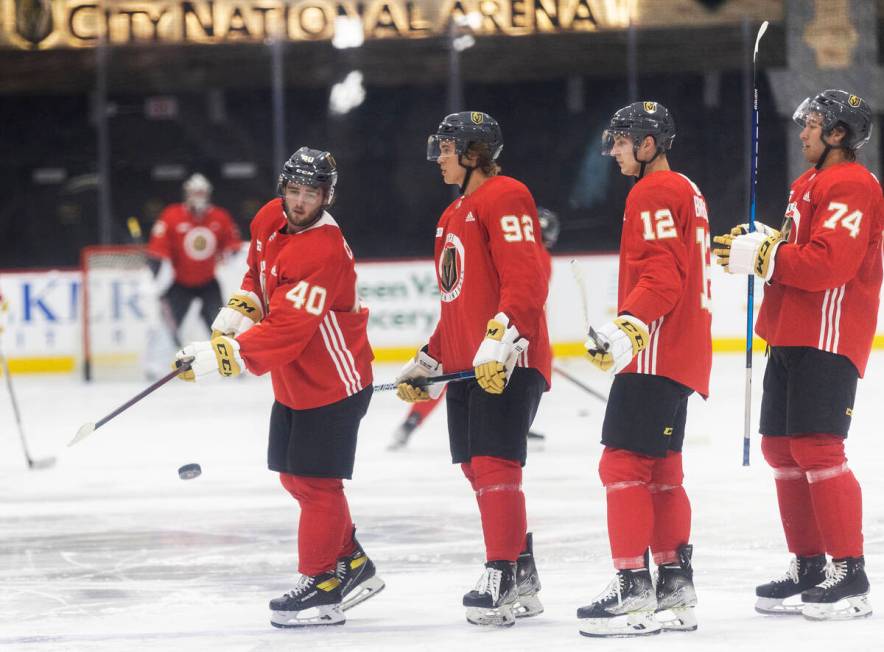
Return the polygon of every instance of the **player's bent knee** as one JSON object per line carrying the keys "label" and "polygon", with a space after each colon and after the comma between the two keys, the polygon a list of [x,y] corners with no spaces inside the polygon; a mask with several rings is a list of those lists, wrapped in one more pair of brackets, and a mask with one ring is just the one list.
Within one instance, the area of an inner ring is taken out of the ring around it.
{"label": "player's bent knee", "polygon": [[681,486],[683,482],[684,476],[682,462],[682,454],[679,452],[669,451],[666,457],[657,461],[654,466],[649,487],[652,491],[663,491]]}
{"label": "player's bent knee", "polygon": [[799,466],[797,462],[792,455],[791,446],[792,437],[762,436],[761,447],[762,453],[765,460],[771,468],[790,468]]}
{"label": "player's bent knee", "polygon": [[338,478],[319,478],[280,473],[280,479],[283,486],[297,501],[316,501],[321,500],[325,497],[343,493],[343,481]]}
{"label": "player's bent knee", "polygon": [[522,471],[521,464],[517,461],[488,456],[477,456],[472,458],[470,465],[474,476],[472,483],[477,493],[495,490],[512,490],[521,491]]}
{"label": "player's bent knee", "polygon": [[846,459],[844,451],[844,438],[835,435],[821,434],[808,435],[798,436],[791,438],[791,452],[799,467],[805,471],[832,469],[838,468],[846,465]]}
{"label": "player's bent knee", "polygon": [[624,486],[623,483],[631,483],[646,484],[651,481],[652,471],[656,459],[642,455],[623,449],[606,447],[599,462],[599,475],[603,485],[609,489]]}

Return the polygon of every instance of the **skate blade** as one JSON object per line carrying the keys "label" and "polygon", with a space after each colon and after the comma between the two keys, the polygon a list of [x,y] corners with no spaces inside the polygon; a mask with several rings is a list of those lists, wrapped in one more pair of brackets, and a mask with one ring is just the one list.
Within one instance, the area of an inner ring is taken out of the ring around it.
{"label": "skate blade", "polygon": [[596,638],[628,638],[655,635],[660,634],[663,630],[661,623],[655,620],[653,612],[634,612],[627,615],[625,620],[623,616],[608,618],[588,618],[581,621],[580,635]]}
{"label": "skate blade", "polygon": [[783,599],[758,597],[755,606],[755,611],[761,614],[768,615],[785,615],[790,616],[801,615],[804,603],[799,600],[797,603],[792,603],[786,604]]}
{"label": "skate blade", "polygon": [[344,612],[358,605],[381,592],[385,588],[385,584],[383,580],[377,576],[373,576],[355,587],[352,590],[343,601],[341,607]]}
{"label": "skate blade", "polygon": [[513,606],[513,611],[515,618],[523,618],[532,617],[543,613],[544,608],[536,594],[531,595],[520,595]]}
{"label": "skate blade", "polygon": [[678,607],[660,610],[655,615],[656,620],[660,623],[663,631],[696,631],[698,627],[697,621],[693,606],[688,607]]}
{"label": "skate blade", "polygon": [[834,620],[847,620],[872,616],[872,608],[867,594],[859,596],[846,598],[835,603],[805,603],[801,613],[806,619],[815,621]]}
{"label": "skate blade", "polygon": [[515,624],[515,614],[514,616],[512,605],[503,605],[498,608],[490,609],[475,607],[468,607],[466,611],[466,617],[467,621],[474,625],[483,626],[510,627]]}
{"label": "skate blade", "polygon": [[346,619],[339,604],[315,607],[301,611],[271,611],[271,624],[278,628],[291,628],[321,626],[338,625],[344,624]]}

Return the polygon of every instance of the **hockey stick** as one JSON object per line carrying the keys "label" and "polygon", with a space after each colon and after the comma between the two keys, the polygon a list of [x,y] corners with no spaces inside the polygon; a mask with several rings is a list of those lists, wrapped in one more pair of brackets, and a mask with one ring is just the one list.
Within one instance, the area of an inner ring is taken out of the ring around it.
{"label": "hockey stick", "polygon": [[[744,428],[742,466],[750,466],[751,398],[753,344],[754,293],[755,277],[751,273],[748,277],[747,294],[746,353],[746,367],[744,404]],[[763,21],[756,36],[753,54],[753,105],[751,139],[750,193],[749,232],[755,232],[756,198],[757,171],[758,159],[758,124],[759,120],[757,74],[757,57],[760,41],[768,26],[768,21]]]}
{"label": "hockey stick", "polygon": [[585,384],[569,373],[557,366],[553,366],[553,371],[561,376],[585,392],[596,398],[604,403],[607,403],[607,397],[603,394]]}
{"label": "hockey stick", "polygon": [[84,439],[96,430],[156,390],[182,373],[191,369],[191,365],[193,361],[193,357],[181,359],[179,365],[173,370],[130,399],[107,415],[96,422],[89,422],[82,425],[78,430],[74,438],[68,443],[68,447],[72,446]]}
{"label": "hockey stick", "polygon": [[49,457],[37,459],[32,458],[29,451],[22,424],[21,417],[17,401],[14,392],[10,374],[8,362],[6,356],[0,351],[0,359],[2,359],[2,371],[5,377],[21,442],[23,451],[28,467],[33,470],[45,469],[53,466],[56,461],[55,457]]}
{"label": "hockey stick", "polygon": [[[475,371],[471,369],[463,371],[449,373],[423,379],[415,379],[411,384],[416,387],[423,388],[431,384],[454,381],[466,380],[475,378]],[[388,383],[373,385],[373,391],[382,391],[395,390],[399,383],[393,382]]]}
{"label": "hockey stick", "polygon": [[579,295],[585,329],[585,332],[589,333],[591,329],[589,322],[589,315],[587,299],[586,287],[582,269],[576,259],[571,259],[570,262],[572,273],[579,290]]}

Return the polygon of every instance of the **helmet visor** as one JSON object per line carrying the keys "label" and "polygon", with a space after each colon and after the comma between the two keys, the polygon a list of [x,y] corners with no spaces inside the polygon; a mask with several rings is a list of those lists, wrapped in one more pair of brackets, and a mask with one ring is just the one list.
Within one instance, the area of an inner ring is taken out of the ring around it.
{"label": "helmet visor", "polygon": [[827,121],[829,118],[829,112],[812,98],[808,97],[803,100],[796,109],[792,117],[794,122],[803,128],[807,125],[808,118],[811,120],[811,125],[820,124],[825,130]]}
{"label": "helmet visor", "polygon": [[463,153],[463,144],[457,139],[444,135],[434,134],[428,137],[427,152],[427,160],[435,162],[441,156],[445,156],[454,154],[459,155]]}
{"label": "helmet visor", "polygon": [[625,138],[632,142],[633,142],[632,134],[623,130],[607,129],[602,133],[601,140],[601,154],[604,156],[613,156],[613,150],[618,138]]}

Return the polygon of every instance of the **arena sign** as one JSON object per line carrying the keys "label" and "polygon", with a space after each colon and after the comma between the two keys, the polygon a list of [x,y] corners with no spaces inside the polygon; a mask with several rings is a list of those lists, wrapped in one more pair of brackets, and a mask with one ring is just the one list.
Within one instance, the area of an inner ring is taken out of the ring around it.
{"label": "arena sign", "polygon": [[327,40],[334,37],[337,18],[350,18],[360,22],[366,39],[395,38],[417,38],[445,34],[452,23],[469,23],[477,35],[511,35],[559,32],[583,32],[622,28],[627,25],[634,0],[287,0],[153,0],[0,0],[0,47],[42,49],[96,46],[103,35],[113,45],[172,43],[212,44],[261,42],[279,35],[290,40]]}

